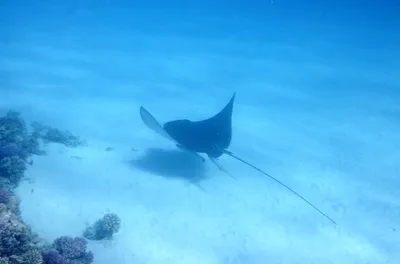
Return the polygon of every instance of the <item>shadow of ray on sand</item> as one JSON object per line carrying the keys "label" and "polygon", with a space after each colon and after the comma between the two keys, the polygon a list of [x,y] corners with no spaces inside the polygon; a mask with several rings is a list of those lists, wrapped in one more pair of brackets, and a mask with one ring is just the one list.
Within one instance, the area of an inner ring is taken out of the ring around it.
{"label": "shadow of ray on sand", "polygon": [[146,151],[144,155],[130,161],[130,164],[134,167],[144,171],[162,176],[168,178],[180,178],[193,183],[197,183],[202,180],[206,179],[205,172],[205,163],[198,157],[190,153],[179,150],[174,150],[155,148],[151,148]]}

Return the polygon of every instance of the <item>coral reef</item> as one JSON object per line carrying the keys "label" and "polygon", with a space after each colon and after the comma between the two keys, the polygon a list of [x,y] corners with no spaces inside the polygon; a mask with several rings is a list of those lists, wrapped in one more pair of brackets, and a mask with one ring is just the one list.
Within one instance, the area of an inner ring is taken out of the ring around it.
{"label": "coral reef", "polygon": [[23,261],[27,262],[31,264],[41,264],[43,263],[43,259],[42,254],[40,250],[36,248],[32,248],[25,252],[22,256]]}
{"label": "coral reef", "polygon": [[39,154],[43,152],[39,148],[39,143],[36,138],[29,134],[25,121],[21,117],[20,113],[13,111],[9,111],[6,115],[0,118],[0,158],[11,156],[16,156],[24,160],[31,154]]}
{"label": "coral reef", "polygon": [[114,233],[117,233],[119,230],[121,225],[121,221],[119,217],[114,213],[107,213],[100,219],[96,221],[93,225],[86,228],[83,234],[84,237],[90,240],[96,240],[111,239]]}
{"label": "coral reef", "polygon": [[0,256],[4,256],[21,255],[25,250],[28,245],[29,240],[30,230],[19,218],[8,209],[6,205],[0,203]]}
{"label": "coral reef", "polygon": [[32,232],[29,227],[22,220],[18,213],[19,211],[19,199],[11,193],[5,191],[7,198],[6,203],[0,203],[0,263],[17,264],[91,264],[94,258],[93,253],[87,250],[87,241],[83,238],[79,237],[71,238],[73,237],[64,236],[57,238],[52,245],[49,245]]}
{"label": "coral reef", "polygon": [[29,134],[25,122],[21,117],[19,113],[14,111],[9,111],[6,115],[0,118],[0,187],[11,189],[17,187],[24,174],[27,167],[27,159],[29,155],[41,153],[38,141]]}
{"label": "coral reef", "polygon": [[40,240],[21,219],[19,212],[19,198],[8,192],[7,194],[9,197],[7,203],[0,203],[0,264],[3,262],[11,264],[29,263],[32,264],[42,264],[43,262],[42,254],[41,250],[43,246]]}
{"label": "coral reef", "polygon": [[26,169],[27,158],[32,155],[45,155],[44,151],[40,149],[40,145],[39,140],[43,140],[45,143],[50,142],[60,143],[68,147],[74,147],[83,146],[87,143],[68,131],[63,132],[55,128],[43,125],[37,122],[33,122],[31,125],[33,131],[30,134],[25,122],[19,113],[14,111],[9,111],[6,115],[0,118],[0,187],[14,188],[18,185],[22,178]]}
{"label": "coral reef", "polygon": [[2,185],[9,185],[16,188],[22,178],[26,169],[26,164],[24,160],[17,156],[12,156],[10,157],[6,157],[1,159],[0,162],[0,177],[4,178],[3,182],[5,183]]}
{"label": "coral reef", "polygon": [[93,262],[93,254],[91,251],[87,252],[86,250],[87,246],[87,242],[83,238],[77,237],[74,238],[66,236],[63,236],[56,239],[53,244],[54,248],[58,251],[65,260],[65,264],[89,264]]}
{"label": "coral reef", "polygon": [[37,122],[32,123],[33,133],[34,137],[43,139],[46,142],[54,142],[62,144],[68,147],[73,147],[84,146],[86,143],[77,136],[73,135],[70,131],[64,131],[64,132],[58,129],[50,127],[51,126],[46,126]]}
{"label": "coral reef", "polygon": [[0,158],[3,158],[13,156],[17,156],[20,154],[20,150],[17,144],[15,143],[4,143],[4,145],[1,145],[0,148]]}
{"label": "coral reef", "polygon": [[25,137],[26,137],[27,133],[26,125],[24,121],[21,117],[19,113],[14,111],[9,111],[6,115],[6,116],[0,118],[0,145],[5,145],[12,142],[17,144],[18,145],[22,145]]}
{"label": "coral reef", "polygon": [[12,195],[9,200],[7,204],[7,206],[12,213],[18,216],[20,215],[20,198],[18,196]]}
{"label": "coral reef", "polygon": [[70,147],[74,147],[82,145],[83,141],[69,132],[61,132],[56,129],[40,125],[37,123],[32,124],[33,132],[29,134],[26,124],[18,112],[13,111],[9,111],[6,115],[0,118],[0,264],[89,264],[93,262],[93,253],[86,251],[87,242],[82,238],[61,237],[55,240],[53,244],[49,245],[30,230],[29,226],[24,223],[20,215],[20,199],[13,194],[13,190],[17,187],[24,175],[28,164],[27,159],[32,155],[41,155],[46,154],[39,147],[39,140],[58,142]]}
{"label": "coral reef", "polygon": [[11,196],[11,193],[8,191],[4,189],[0,188],[0,204],[8,204],[10,200]]}
{"label": "coral reef", "polygon": [[66,264],[65,258],[57,251],[55,250],[51,250],[43,255],[44,263],[47,264]]}

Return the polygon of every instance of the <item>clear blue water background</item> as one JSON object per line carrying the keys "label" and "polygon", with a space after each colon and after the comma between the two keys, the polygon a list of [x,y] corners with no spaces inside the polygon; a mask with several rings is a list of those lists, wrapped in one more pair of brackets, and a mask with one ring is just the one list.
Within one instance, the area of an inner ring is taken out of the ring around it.
{"label": "clear blue water background", "polygon": [[[141,146],[163,144],[155,139],[144,140],[142,126],[136,109],[144,104],[162,120],[186,117],[193,119],[208,117],[225,104],[233,92],[238,92],[234,115],[234,135],[232,149],[295,187],[314,201],[321,201],[320,205],[350,233],[370,245],[371,252],[357,255],[336,254],[338,259],[331,256],[319,259],[308,252],[310,263],[400,263],[400,195],[400,4],[395,1],[277,1],[204,1],[190,2],[166,1],[0,1],[0,111],[12,108],[19,110],[30,120],[45,120],[55,126],[74,130],[86,138],[123,146],[128,141]],[[284,216],[277,213],[269,218],[282,224],[285,230],[303,230],[306,243],[325,221],[317,215],[300,223],[286,217],[290,212],[283,210]],[[296,263],[296,252],[292,257],[271,253],[267,247],[261,256],[244,261],[218,263]],[[304,218],[311,210],[302,204],[296,213],[302,212]],[[239,173],[257,174],[247,169],[237,167]],[[225,160],[227,167],[234,168],[234,162]],[[314,241],[329,244],[322,236]],[[288,195],[281,189],[279,197]],[[339,238],[334,245],[343,243]]]}

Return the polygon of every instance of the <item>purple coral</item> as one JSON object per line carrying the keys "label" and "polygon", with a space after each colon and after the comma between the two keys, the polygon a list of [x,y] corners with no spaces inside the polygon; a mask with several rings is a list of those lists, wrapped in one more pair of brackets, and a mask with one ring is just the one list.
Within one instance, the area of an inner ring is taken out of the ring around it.
{"label": "purple coral", "polygon": [[48,252],[43,256],[44,264],[65,264],[66,262],[64,258],[58,251],[54,250]]}
{"label": "purple coral", "polygon": [[93,262],[93,256],[92,251],[86,252],[87,242],[85,239],[78,237],[73,238],[67,236],[63,236],[56,239],[53,244],[55,248],[65,259],[67,263],[73,260],[76,262],[78,261],[83,264],[89,264]]}

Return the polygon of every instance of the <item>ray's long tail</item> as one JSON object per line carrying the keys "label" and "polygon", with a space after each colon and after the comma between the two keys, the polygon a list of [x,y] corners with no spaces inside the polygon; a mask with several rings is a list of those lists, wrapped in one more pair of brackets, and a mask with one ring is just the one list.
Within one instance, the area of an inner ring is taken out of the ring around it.
{"label": "ray's long tail", "polygon": [[301,195],[274,177],[258,168],[246,161],[236,156],[231,152],[226,150],[223,150],[225,154],[226,154],[232,157],[249,166],[263,174],[270,178],[279,184],[287,189],[298,197],[304,201],[312,207],[322,215],[334,224],[337,225],[337,223],[327,215],[324,213],[314,205]]}

